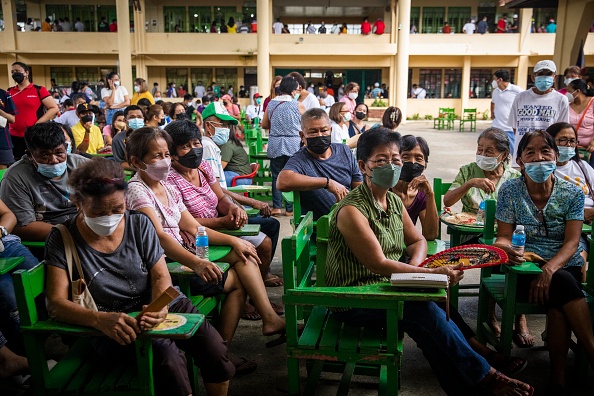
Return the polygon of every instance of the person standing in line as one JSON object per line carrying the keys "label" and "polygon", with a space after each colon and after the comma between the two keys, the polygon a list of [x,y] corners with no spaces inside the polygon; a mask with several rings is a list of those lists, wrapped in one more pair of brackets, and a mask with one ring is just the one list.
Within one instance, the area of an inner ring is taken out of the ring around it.
{"label": "person standing in line", "polygon": [[450,34],[452,33],[451,26],[450,26],[448,21],[445,21],[442,29],[442,33],[445,34]]}
{"label": "person standing in line", "polygon": [[510,80],[509,71],[505,69],[495,71],[492,83],[493,92],[492,90],[491,113],[492,127],[498,128],[506,132],[510,141],[510,153],[514,154],[515,135],[512,127],[509,122],[509,119],[511,107],[516,96],[523,91],[520,87],[511,83]]}
{"label": "person standing in line", "polygon": [[272,29],[273,34],[282,34],[283,26],[282,21],[281,23],[280,18],[276,18],[276,22],[273,24]]}
{"label": "person standing in line", "polygon": [[106,124],[111,125],[113,114],[117,111],[121,110],[130,105],[129,93],[125,87],[120,85],[120,80],[119,76],[116,72],[112,72],[107,75],[107,80],[108,88],[103,88],[101,91],[101,96],[106,105]]}
{"label": "person standing in line", "polygon": [[474,34],[475,30],[476,30],[476,26],[473,20],[468,19],[466,24],[463,27],[463,33],[469,34],[470,35]]}
{"label": "person standing in line", "polygon": [[368,17],[365,17],[361,25],[361,34],[365,35],[369,35],[371,32],[371,25],[369,21]]}
{"label": "person standing in line", "polygon": [[206,94],[206,90],[202,83],[202,81],[198,81],[197,85],[194,90],[195,95],[197,98],[201,98],[205,96]]}
{"label": "person standing in line", "polygon": [[497,28],[496,33],[506,33],[507,31],[507,15],[505,14],[503,14],[499,19],[497,23]]}
{"label": "person standing in line", "polygon": [[550,60],[542,60],[537,63],[533,70],[533,79],[535,86],[518,94],[514,100],[510,113],[509,124],[514,130],[515,137],[514,154],[512,164],[516,164],[517,147],[523,135],[530,131],[541,130],[545,130],[551,125],[557,122],[569,122],[569,106],[567,97],[558,93],[553,87],[554,82],[556,78],[556,66],[554,62]]}
{"label": "person standing in line", "polygon": [[85,27],[84,23],[82,23],[80,18],[78,17],[77,16],[76,21],[74,27],[75,31],[78,32],[83,32],[85,31]]}
{"label": "person standing in line", "polygon": [[482,34],[488,33],[488,29],[487,16],[484,16],[477,26],[477,33]]}
{"label": "person standing in line", "polygon": [[515,14],[513,15],[513,19],[510,25],[509,26],[509,32],[512,33],[519,33],[519,29],[518,16],[519,15]]}
{"label": "person standing in line", "polygon": [[11,96],[17,112],[15,118],[14,123],[9,124],[9,132],[12,140],[14,157],[17,161],[25,154],[26,146],[24,137],[26,128],[36,124],[46,122],[51,120],[59,113],[59,108],[55,101],[45,87],[33,84],[32,74],[31,70],[25,63],[19,62],[14,62],[11,66],[10,70],[12,78],[17,84],[9,89],[7,93]]}
{"label": "person standing in line", "polygon": [[383,18],[378,18],[375,22],[372,29],[372,32],[377,35],[381,35],[384,34],[385,30],[385,24],[382,19]]}
{"label": "person standing in line", "polygon": [[324,21],[323,22],[322,20],[321,25],[318,29],[318,34],[325,34],[327,33],[327,29],[326,29]]}

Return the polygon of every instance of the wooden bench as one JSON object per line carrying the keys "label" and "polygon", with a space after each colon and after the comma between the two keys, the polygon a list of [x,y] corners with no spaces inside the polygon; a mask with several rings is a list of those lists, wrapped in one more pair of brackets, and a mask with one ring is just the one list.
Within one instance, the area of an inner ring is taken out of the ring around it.
{"label": "wooden bench", "polygon": [[[101,358],[93,351],[89,337],[104,336],[100,332],[92,328],[67,324],[41,318],[36,306],[36,299],[41,300],[37,302],[43,304],[45,285],[45,265],[41,263],[30,270],[18,270],[13,275],[13,281],[33,386],[36,395],[135,395],[142,396],[155,394],[153,371],[152,338],[188,339],[193,335],[204,320],[203,314],[178,314],[186,317],[186,324],[178,328],[170,330],[145,332],[134,342],[136,353],[136,364],[131,364],[127,359]],[[50,371],[47,365],[47,357],[44,350],[44,342],[51,332],[78,338],[67,353]]]}
{"label": "wooden bench", "polygon": [[[317,257],[315,263],[311,261],[309,251],[313,226],[313,216],[311,212],[305,215],[293,235],[282,240],[282,252],[285,293],[284,298],[287,329],[287,356],[289,393],[295,395],[300,394],[299,362],[306,359],[311,365],[304,394],[313,394],[323,371],[342,372],[342,377],[337,394],[347,394],[353,374],[379,376],[379,395],[397,395],[399,387],[399,371],[402,353],[402,335],[398,328],[398,322],[402,317],[404,300],[445,300],[445,290],[432,293],[415,293],[396,291],[387,283],[356,287],[325,287],[325,265],[327,254],[327,241],[329,226],[328,215],[319,219],[317,225]],[[370,308],[387,310],[387,326],[385,331],[367,327],[350,325],[336,319],[329,307]],[[297,324],[303,318],[305,322],[305,328],[299,337]]]}

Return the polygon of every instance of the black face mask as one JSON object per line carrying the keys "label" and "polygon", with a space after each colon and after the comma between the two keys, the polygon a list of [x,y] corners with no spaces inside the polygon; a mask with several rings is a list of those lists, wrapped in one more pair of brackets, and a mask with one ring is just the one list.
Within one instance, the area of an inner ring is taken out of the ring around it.
{"label": "black face mask", "polygon": [[366,113],[360,112],[356,112],[355,115],[358,120],[362,120],[366,117]]}
{"label": "black face mask", "polygon": [[166,125],[165,124],[166,120],[164,119],[166,118],[164,118],[160,120],[158,124],[160,126]]}
{"label": "black face mask", "polygon": [[275,91],[276,95],[280,95],[281,91],[280,93],[280,85],[279,87],[275,87]]}
{"label": "black face mask", "polygon": [[319,136],[310,138],[306,138],[307,148],[316,154],[320,155],[326,152],[326,150],[330,147],[331,143],[331,135],[326,135],[324,136]]}
{"label": "black face mask", "polygon": [[425,167],[419,163],[408,162],[404,162],[401,170],[400,179],[406,182],[410,182],[416,177],[421,175],[425,169]]}
{"label": "black face mask", "polygon": [[12,73],[12,79],[18,84],[22,83],[24,81],[25,77],[25,75],[24,74],[19,72],[14,72],[16,73]]}
{"label": "black face mask", "polygon": [[178,159],[179,164],[189,169],[197,169],[200,165],[202,161],[203,155],[203,148],[192,148],[188,153],[183,156],[180,156]]}

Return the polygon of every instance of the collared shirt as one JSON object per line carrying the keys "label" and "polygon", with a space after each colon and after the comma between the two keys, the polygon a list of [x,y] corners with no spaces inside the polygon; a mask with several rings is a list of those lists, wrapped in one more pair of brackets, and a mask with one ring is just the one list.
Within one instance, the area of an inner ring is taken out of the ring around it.
{"label": "collared shirt", "polygon": [[492,93],[492,99],[491,101],[495,106],[494,112],[495,118],[492,123],[492,127],[496,127],[505,131],[512,131],[513,129],[509,122],[510,112],[513,102],[518,93],[523,91],[520,87],[511,83],[508,83],[507,87],[503,90],[495,88]]}
{"label": "collared shirt", "polygon": [[[86,152],[89,154],[97,154],[98,150],[104,147],[104,143],[103,136],[100,129],[96,126],[92,125],[90,130],[89,139],[89,144],[88,148]],[[83,141],[86,132],[84,126],[79,122],[71,128],[75,141],[75,146],[78,147]]]}

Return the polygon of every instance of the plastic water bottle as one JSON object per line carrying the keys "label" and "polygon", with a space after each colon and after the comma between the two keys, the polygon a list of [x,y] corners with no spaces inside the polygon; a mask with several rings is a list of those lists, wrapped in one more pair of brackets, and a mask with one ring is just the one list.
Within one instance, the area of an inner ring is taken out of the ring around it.
{"label": "plastic water bottle", "polygon": [[207,260],[209,259],[209,247],[208,236],[206,232],[206,228],[202,226],[198,227],[198,232],[196,236],[196,255],[200,258]]}
{"label": "plastic water bottle", "polygon": [[519,254],[523,255],[526,240],[526,236],[523,225],[517,225],[515,230],[512,236],[512,249],[514,249]]}
{"label": "plastic water bottle", "polygon": [[480,204],[478,209],[475,223],[478,225],[484,225],[485,204],[485,203],[484,199]]}

